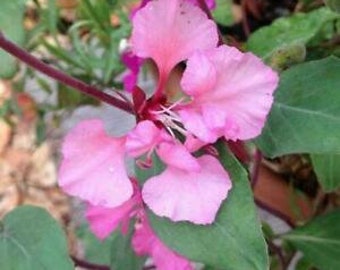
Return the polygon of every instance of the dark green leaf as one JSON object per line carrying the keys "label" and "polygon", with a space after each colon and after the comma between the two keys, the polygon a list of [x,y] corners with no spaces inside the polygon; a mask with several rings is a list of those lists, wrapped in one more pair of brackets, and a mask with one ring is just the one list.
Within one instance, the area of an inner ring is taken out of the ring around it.
{"label": "dark green leaf", "polygon": [[313,264],[312,266],[311,262],[304,257],[300,258],[296,265],[295,270],[312,270]]}
{"label": "dark green leaf", "polygon": [[314,38],[324,25],[326,23],[337,18],[340,18],[340,16],[327,8],[321,8],[308,13],[297,13],[288,17],[278,19],[269,26],[261,28],[252,34],[249,39],[247,45],[247,49],[264,58],[268,58],[273,53],[277,50],[283,47],[288,47],[295,44],[306,44],[313,38]]}
{"label": "dark green leaf", "polygon": [[340,60],[334,57],[330,57],[325,59],[316,61],[309,62],[295,66],[282,73],[279,87],[276,91],[275,96],[275,101],[262,134],[257,141],[259,147],[268,157],[273,157],[291,153],[340,153],[340,87],[340,78],[339,74],[340,66]]}
{"label": "dark green leaf", "polygon": [[231,155],[222,143],[219,147],[220,158],[224,167],[229,171],[233,181],[233,187],[227,199],[223,204],[220,210],[217,218],[213,225],[207,226],[200,226],[185,222],[180,222],[174,223],[167,219],[158,217],[151,213],[148,214],[153,228],[158,235],[168,246],[194,261],[198,261],[217,268],[232,270],[257,269],[263,270],[268,268],[268,261],[266,245],[261,230],[261,226],[256,211],[246,172],[242,167]]}
{"label": "dark green leaf", "polygon": [[0,223],[0,255],[1,269],[12,270],[73,270],[74,267],[68,255],[67,243],[63,231],[55,220],[44,210],[40,208],[31,206],[23,206],[18,208],[6,215]]}
{"label": "dark green leaf", "polygon": [[334,212],[318,217],[304,226],[293,230],[283,236],[283,239],[287,240],[299,250],[302,251],[306,259],[307,259],[320,269],[323,270],[332,270],[339,269],[340,263],[339,264],[340,252],[340,211],[334,211]]}
{"label": "dark green leaf", "polygon": [[336,189],[340,186],[340,155],[318,155],[316,154],[311,156],[314,167],[314,169],[318,177],[318,179],[323,188],[327,193]]}
{"label": "dark green leaf", "polygon": [[[14,0],[12,1],[1,1],[0,16],[0,31],[9,39],[19,45],[24,45],[25,35],[23,27],[23,19],[25,8],[25,0]],[[11,56],[7,53],[0,49],[0,78],[8,78],[12,77],[15,73],[17,69],[16,60]]]}

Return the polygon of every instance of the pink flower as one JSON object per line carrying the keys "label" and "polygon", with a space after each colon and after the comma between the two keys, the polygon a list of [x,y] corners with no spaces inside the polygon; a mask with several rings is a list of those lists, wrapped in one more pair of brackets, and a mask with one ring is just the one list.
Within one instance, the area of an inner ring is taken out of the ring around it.
{"label": "pink flower", "polygon": [[[135,128],[122,138],[109,137],[98,120],[85,121],[74,128],[65,139],[62,151],[64,156],[60,168],[59,182],[65,191],[72,195],[77,196],[91,204],[88,213],[92,220],[94,232],[98,228],[100,237],[107,235],[109,227],[116,227],[121,216],[130,215],[134,205],[133,188],[125,169],[124,158],[128,156],[140,159],[137,163],[147,167],[153,166],[151,155],[156,154],[165,165],[164,171],[147,180],[142,188],[142,199],[155,214],[167,217],[174,221],[188,221],[198,224],[210,224],[214,222],[219,208],[227,196],[232,184],[228,174],[219,163],[218,159],[203,152],[198,158],[196,151],[206,144],[213,143],[219,138],[223,137],[228,140],[244,140],[253,138],[260,134],[272,104],[272,94],[278,83],[278,76],[257,57],[249,53],[243,53],[234,48],[226,46],[216,47],[218,38],[216,25],[196,6],[186,0],[160,0],[148,2],[133,18],[132,51],[138,57],[153,59],[158,67],[159,79],[154,95],[147,100],[142,90],[134,89],[133,96],[138,122]],[[183,91],[182,98],[172,104],[164,91],[164,86],[172,69],[180,62],[187,60],[187,65],[181,81]],[[117,217],[100,225],[95,220],[101,220],[101,208],[110,208],[108,212]]]}
{"label": "pink flower", "polygon": [[[137,125],[123,137],[115,138],[107,135],[100,120],[90,120],[79,123],[66,137],[62,147],[62,158],[59,174],[59,184],[70,195],[77,196],[88,203],[86,216],[94,233],[102,240],[120,225],[125,232],[131,217],[137,217],[138,221],[133,239],[133,246],[137,254],[151,256],[158,269],[163,270],[173,269],[184,270],[192,269],[189,261],[169,249],[156,236],[147,222],[143,202],[157,215],[166,217],[174,221],[186,221],[204,225],[213,223],[222,203],[227,197],[232,185],[229,175],[220,164],[217,158],[204,149],[214,147],[209,144],[222,137],[228,140],[245,140],[254,138],[260,134],[272,104],[274,91],[278,83],[278,75],[251,53],[243,53],[234,48],[226,46],[217,46],[218,37],[216,25],[190,0],[160,0],[156,1],[143,1],[144,6],[137,11],[133,18],[132,51],[124,60],[132,72],[125,82],[128,90],[134,89],[132,95],[136,113]],[[124,161],[127,156],[135,158],[141,167],[152,167],[152,155],[156,155],[165,165],[164,170],[146,181],[140,189],[137,182],[128,175]],[[157,64],[159,79],[154,94],[148,99],[143,91],[135,86],[140,66],[140,58],[150,58]],[[174,102],[167,97],[164,89],[170,73],[177,64],[185,60],[187,65],[181,80],[182,93],[178,93],[182,98]]]}

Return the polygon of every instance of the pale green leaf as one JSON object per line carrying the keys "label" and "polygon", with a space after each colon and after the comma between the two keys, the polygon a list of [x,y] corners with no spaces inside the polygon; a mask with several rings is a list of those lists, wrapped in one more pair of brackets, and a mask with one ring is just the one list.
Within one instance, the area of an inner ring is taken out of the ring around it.
{"label": "pale green leaf", "polygon": [[18,208],[6,215],[0,223],[0,255],[1,269],[12,270],[73,270],[74,267],[68,255],[68,249],[66,239],[62,230],[56,221],[44,209],[31,206],[23,206]]}

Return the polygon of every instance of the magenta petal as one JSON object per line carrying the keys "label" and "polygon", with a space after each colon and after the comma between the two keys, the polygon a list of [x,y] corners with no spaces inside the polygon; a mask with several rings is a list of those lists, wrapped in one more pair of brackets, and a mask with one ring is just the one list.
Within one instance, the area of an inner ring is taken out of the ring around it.
{"label": "magenta petal", "polygon": [[196,224],[211,224],[215,219],[218,210],[223,201],[226,197],[232,185],[229,176],[215,157],[205,155],[197,159],[201,167],[200,173],[194,172],[188,172],[169,166],[163,173],[148,180],[145,184],[142,191],[142,196],[144,201],[155,214],[167,217],[174,221],[190,221]]}
{"label": "magenta petal", "polygon": [[134,53],[138,56],[144,58],[152,58],[157,64],[161,77],[168,74],[175,65],[181,61],[187,59],[195,50],[203,50],[216,47],[218,40],[217,28],[213,21],[209,20],[202,10],[185,0],[160,0],[150,2],[136,13],[133,19],[133,29],[131,39]]}
{"label": "magenta petal", "polygon": [[193,270],[192,266],[188,260],[170,249],[161,242],[153,232],[149,225],[145,220],[137,227],[133,236],[132,243],[134,249],[137,254],[141,256],[149,255],[152,258],[155,265],[158,270]]}
{"label": "magenta petal", "polygon": [[[208,8],[210,9],[214,9],[216,7],[216,3],[215,0],[205,0],[206,3]],[[200,0],[186,0],[194,4],[198,5],[198,1]]]}
{"label": "magenta petal", "polygon": [[80,197],[82,199],[87,201],[93,205],[97,205],[105,207],[115,207],[120,205],[131,197],[133,192],[133,188],[125,169],[124,158],[124,144],[125,140],[121,138],[115,138],[107,136],[103,127],[103,123],[99,120],[88,120],[80,123],[68,133],[64,140],[62,147],[62,152],[63,156],[59,172],[59,184],[65,192],[71,195]]}
{"label": "magenta petal", "polygon": [[119,224],[124,223],[129,220],[132,211],[135,204],[135,202],[131,199],[124,203],[120,206],[113,208],[104,208],[104,207],[88,205],[86,212],[86,217],[90,225],[91,231],[100,239],[104,239],[110,235],[119,225]]}
{"label": "magenta petal", "polygon": [[123,79],[124,89],[128,91],[128,92],[132,92],[136,84],[137,84],[138,74],[143,61],[144,60],[140,58],[135,55],[131,52],[130,51],[128,52],[124,52],[121,57],[121,60],[126,67],[127,67],[128,71],[124,76]]}

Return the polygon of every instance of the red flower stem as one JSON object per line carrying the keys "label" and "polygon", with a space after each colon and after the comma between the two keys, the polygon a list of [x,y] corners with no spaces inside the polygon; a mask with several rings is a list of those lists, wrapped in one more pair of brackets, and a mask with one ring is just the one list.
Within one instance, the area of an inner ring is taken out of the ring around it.
{"label": "red flower stem", "polygon": [[101,265],[95,264],[85,261],[79,259],[74,256],[71,256],[72,259],[75,265],[86,269],[93,270],[110,270],[110,267],[105,265]]}
{"label": "red flower stem", "polygon": [[[210,19],[214,21],[214,19],[209,8],[206,3],[205,0],[197,0],[199,6],[202,10],[207,16]],[[218,32],[219,40],[218,45],[220,45],[224,44],[223,37],[221,33],[218,28]]]}
{"label": "red flower stem", "polygon": [[256,199],[255,198],[255,202],[258,207],[264,210],[265,210],[274,216],[282,220],[288,225],[292,228],[295,228],[295,225],[290,218],[283,213],[271,207],[271,206],[264,203]]}
{"label": "red flower stem", "polygon": [[73,88],[83,93],[96,99],[100,100],[129,113],[133,113],[133,110],[126,102],[105,93],[98,89],[70,76],[63,72],[57,69],[46,64],[40,60],[30,54],[6,38],[0,30],[0,47],[7,52],[20,60],[29,66],[40,72],[61,83],[68,86]]}
{"label": "red flower stem", "polygon": [[271,241],[269,241],[271,240],[267,241],[269,249],[274,253],[276,253],[278,257],[281,264],[282,270],[286,270],[288,265],[287,266],[287,262],[284,256],[281,248],[277,246]]}
{"label": "red flower stem", "polygon": [[257,182],[259,176],[259,172],[261,164],[262,158],[263,157],[261,152],[257,147],[254,157],[254,163],[252,172],[251,177],[251,184],[252,188],[254,188]]}

